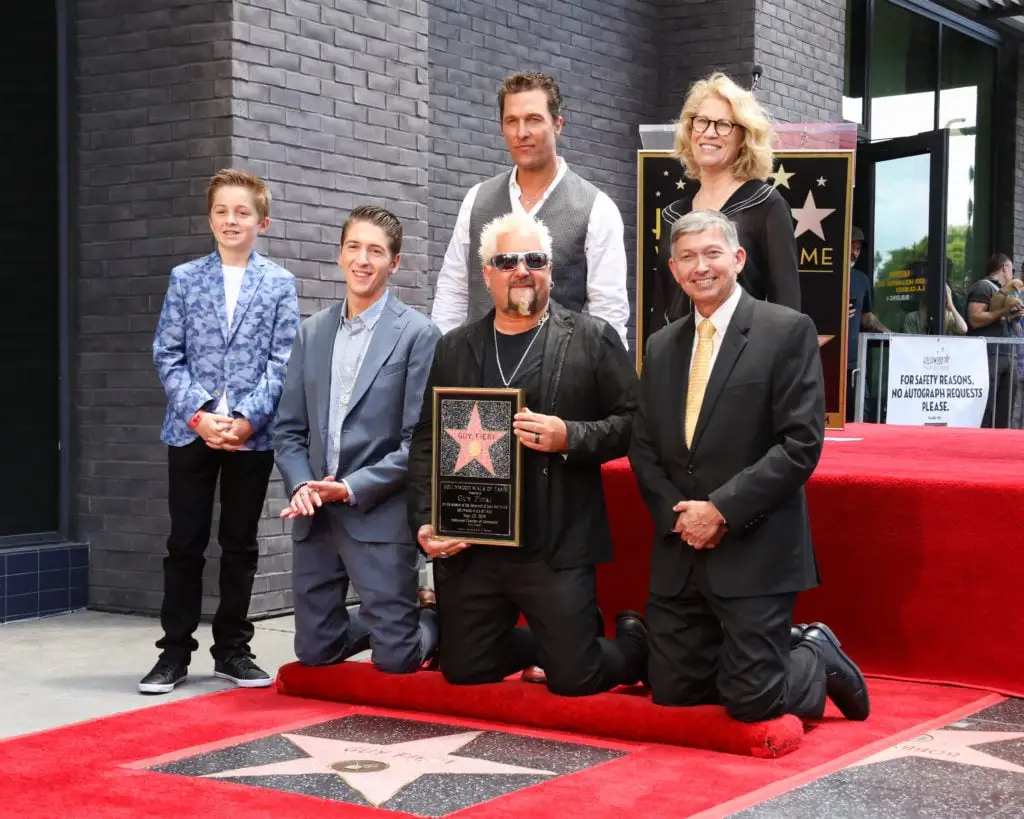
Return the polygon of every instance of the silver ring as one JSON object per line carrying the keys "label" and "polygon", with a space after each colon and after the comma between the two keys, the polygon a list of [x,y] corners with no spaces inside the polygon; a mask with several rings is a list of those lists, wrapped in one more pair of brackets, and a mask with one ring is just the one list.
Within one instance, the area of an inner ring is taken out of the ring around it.
{"label": "silver ring", "polygon": [[539,432],[535,432],[535,443],[539,444],[541,441],[541,436]]}

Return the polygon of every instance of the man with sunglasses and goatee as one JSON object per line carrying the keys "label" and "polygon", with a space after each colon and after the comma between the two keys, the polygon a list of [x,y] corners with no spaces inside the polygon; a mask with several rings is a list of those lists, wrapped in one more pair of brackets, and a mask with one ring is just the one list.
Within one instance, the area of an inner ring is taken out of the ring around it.
{"label": "man with sunglasses and goatee", "polygon": [[498,104],[502,130],[514,167],[471,188],[463,200],[437,281],[431,317],[445,334],[465,322],[480,319],[491,307],[490,297],[474,266],[479,254],[479,241],[483,225],[506,213],[528,214],[543,220],[552,234],[555,301],[572,310],[589,312],[608,321],[626,345],[630,311],[626,285],[626,257],[621,214],[609,196],[571,170],[556,154],[556,139],[563,127],[562,98],[554,78],[540,73],[517,73],[506,78],[499,89]]}
{"label": "man with sunglasses and goatee", "polygon": [[[545,670],[548,690],[564,696],[588,695],[641,680],[646,668],[646,627],[640,615],[629,611],[618,614],[615,639],[604,639],[596,597],[595,565],[612,559],[612,544],[603,495],[601,464],[627,453],[637,403],[637,376],[617,332],[604,320],[568,309],[552,299],[552,237],[544,224],[523,213],[509,213],[486,224],[479,241],[482,278],[492,306],[485,316],[444,336],[437,346],[409,456],[409,520],[421,548],[432,559],[440,623],[440,670],[451,684],[491,683],[538,664]],[[524,389],[526,408],[514,417],[514,434],[522,446],[522,541],[518,549],[438,539],[431,525],[433,387]],[[522,613],[530,628],[515,627]]]}

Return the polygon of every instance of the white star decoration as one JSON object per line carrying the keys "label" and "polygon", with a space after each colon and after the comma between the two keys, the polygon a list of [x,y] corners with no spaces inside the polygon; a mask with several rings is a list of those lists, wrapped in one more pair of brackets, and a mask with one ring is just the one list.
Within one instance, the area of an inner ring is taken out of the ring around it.
{"label": "white star decoration", "polygon": [[818,187],[825,187],[827,183],[827,179],[825,177],[821,176],[816,180]]}
{"label": "white star decoration", "polygon": [[656,197],[660,197],[661,196],[661,192],[659,191],[655,191],[655,195]]}
{"label": "white star decoration", "polygon": [[663,171],[663,175],[667,177],[667,176],[671,175],[670,174],[668,170],[664,170],[666,171]]}
{"label": "white star decoration", "polygon": [[683,190],[685,187],[686,182],[682,179],[681,179],[677,181],[676,186],[678,190]]}
{"label": "white star decoration", "polygon": [[822,226],[823,219],[835,212],[835,209],[828,209],[818,208],[814,199],[813,192],[809,191],[803,207],[799,208],[792,208],[792,214],[797,220],[794,236],[798,237],[809,230],[824,241],[825,237]]}
{"label": "white star decoration", "polygon": [[784,165],[780,164],[778,169],[767,177],[773,179],[774,183],[773,187],[778,188],[780,185],[790,189],[789,181],[796,173],[787,173],[784,168]]}
{"label": "white star decoration", "polygon": [[430,774],[510,774],[556,776],[555,772],[527,768],[484,760],[451,755],[480,735],[482,730],[426,739],[390,744],[378,744],[345,740],[336,740],[293,734],[280,735],[310,756],[298,759],[207,774],[209,778],[282,776],[294,776],[314,774],[334,774],[360,793],[372,804],[378,806],[388,801],[402,789],[422,776]]}
{"label": "white star decoration", "polygon": [[999,770],[1024,773],[1024,767],[974,749],[970,746],[1024,738],[1024,732],[1000,732],[945,730],[936,730],[909,741],[901,743],[850,766],[857,767],[907,757],[919,757]]}

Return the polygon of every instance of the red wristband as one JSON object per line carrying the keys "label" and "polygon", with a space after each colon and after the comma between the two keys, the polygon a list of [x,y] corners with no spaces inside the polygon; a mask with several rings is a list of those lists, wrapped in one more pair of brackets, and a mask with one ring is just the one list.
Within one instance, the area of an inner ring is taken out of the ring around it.
{"label": "red wristband", "polygon": [[195,430],[205,412],[204,410],[200,409],[192,416],[188,422],[189,429]]}

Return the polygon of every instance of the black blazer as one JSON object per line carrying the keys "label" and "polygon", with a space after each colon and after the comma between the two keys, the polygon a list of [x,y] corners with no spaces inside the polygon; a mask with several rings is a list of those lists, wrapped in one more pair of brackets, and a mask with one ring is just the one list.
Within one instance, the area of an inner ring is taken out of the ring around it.
{"label": "black blazer", "polygon": [[[547,563],[557,570],[611,561],[613,549],[603,490],[601,463],[627,455],[637,398],[638,382],[635,367],[615,330],[600,318],[571,311],[552,301],[542,357],[540,406],[531,407],[534,411],[559,417],[567,423],[568,455],[549,454],[541,474],[544,485],[536,495],[545,506],[536,512],[543,525],[539,544]],[[431,495],[433,387],[476,387],[482,385],[484,352],[488,335],[492,333],[494,309],[482,319],[449,332],[438,343],[423,400],[421,415],[413,433],[408,464],[408,517],[413,533],[431,520]],[[468,549],[445,561],[446,570],[458,570]]]}
{"label": "black blazer", "polygon": [[[651,593],[672,597],[683,588],[695,560],[704,560],[711,591],[724,598],[796,592],[814,587],[819,579],[810,533],[804,488],[819,459],[824,440],[825,400],[816,329],[809,317],[788,308],[754,299],[743,291],[725,335],[708,383],[690,450],[685,445],[684,412],[695,327],[693,314],[658,331],[649,339],[629,457],[645,501],[655,522],[651,570]],[[693,550],[672,531],[676,516],[671,507],[682,499],[711,500],[728,523],[728,533],[714,550]]]}
{"label": "black blazer", "polygon": [[[786,202],[773,186],[759,180],[749,180],[734,192],[720,210],[736,224],[740,243],[747,253],[747,260],[739,277],[740,285],[756,299],[766,300],[801,311],[801,292],[797,248],[790,209]],[[668,263],[671,254],[670,231],[677,220],[693,210],[693,198],[700,189],[700,181],[687,179],[684,195],[664,209],[662,215],[664,240],[659,243],[658,267],[651,308],[653,330],[688,314],[692,309],[691,303],[672,276]]]}

